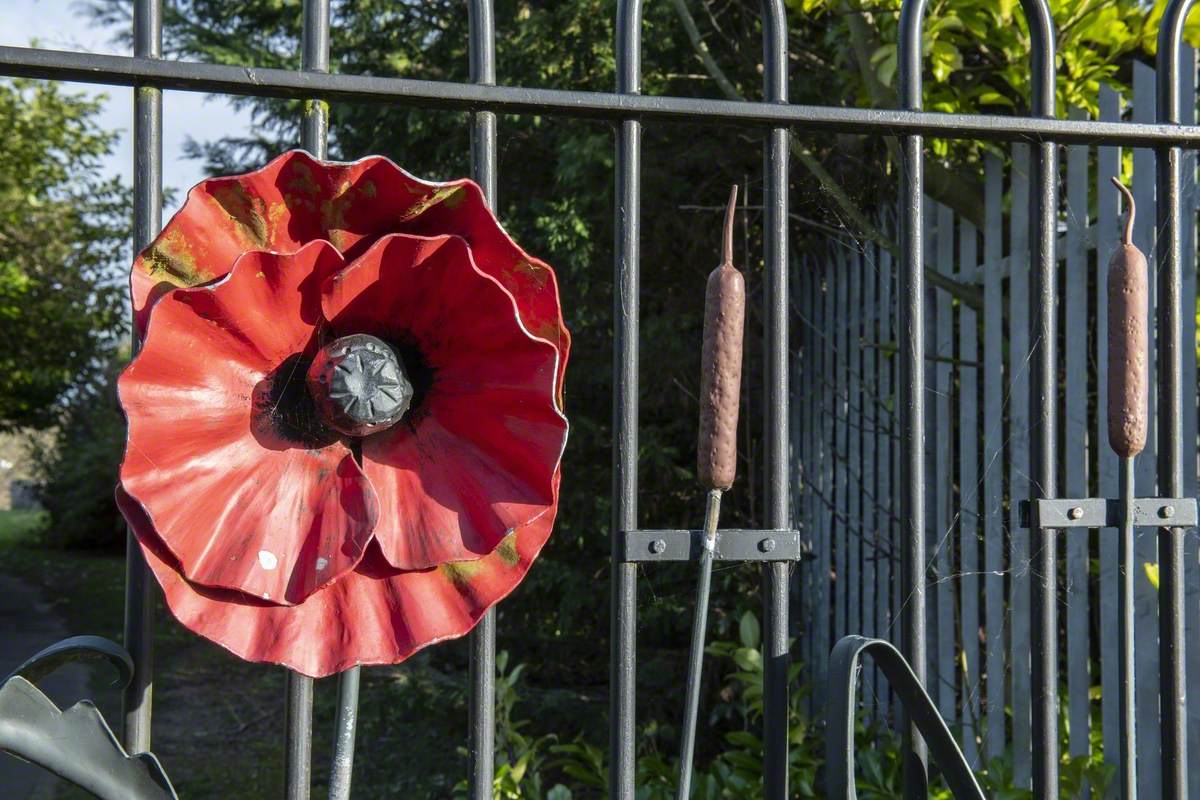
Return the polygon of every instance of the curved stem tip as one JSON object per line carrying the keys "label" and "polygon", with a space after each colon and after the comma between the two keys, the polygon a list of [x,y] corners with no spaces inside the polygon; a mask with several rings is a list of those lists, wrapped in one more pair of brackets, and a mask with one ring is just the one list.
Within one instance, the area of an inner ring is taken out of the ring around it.
{"label": "curved stem tip", "polygon": [[1136,204],[1131,191],[1115,176],[1110,179],[1113,185],[1119,189],[1125,197],[1127,206],[1127,214],[1123,234],[1123,239],[1122,244],[1126,246],[1133,246],[1132,237],[1134,222],[1136,214]]}
{"label": "curved stem tip", "polygon": [[734,223],[738,190],[738,184],[732,186],[725,216],[724,231],[724,257],[723,264],[733,266],[733,239]]}

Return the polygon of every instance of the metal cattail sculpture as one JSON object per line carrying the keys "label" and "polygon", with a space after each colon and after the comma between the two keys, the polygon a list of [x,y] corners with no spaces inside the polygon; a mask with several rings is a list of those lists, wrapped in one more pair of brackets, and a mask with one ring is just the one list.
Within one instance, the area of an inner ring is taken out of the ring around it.
{"label": "metal cattail sculpture", "polygon": [[737,185],[732,188],[726,213],[724,232],[724,258],[722,263],[710,273],[707,282],[703,336],[700,396],[700,417],[698,451],[698,477],[706,489],[723,491],[731,487],[736,474],[736,428],[738,423],[745,302],[745,283],[743,275],[733,264],[733,230],[737,192]]}
{"label": "metal cattail sculpture", "polygon": [[1122,242],[1110,259],[1107,278],[1108,323],[1108,424],[1110,445],[1120,458],[1119,496],[1121,531],[1119,550],[1120,583],[1118,587],[1120,658],[1121,797],[1136,797],[1136,707],[1134,689],[1134,578],[1136,570],[1134,555],[1134,459],[1145,447],[1147,434],[1148,354],[1148,270],[1145,255],[1133,244],[1132,236],[1136,207],[1132,194],[1116,177],[1111,180],[1126,198],[1127,214]]}
{"label": "metal cattail sculpture", "polygon": [[736,184],[731,191],[725,217],[723,262],[708,276],[703,332],[698,450],[698,476],[701,483],[708,490],[699,576],[689,658],[685,710],[682,733],[678,798],[689,797],[699,699],[700,682],[712,569],[722,492],[731,487],[736,475],[737,439],[745,301],[744,275],[733,265],[733,232],[737,195]]}
{"label": "metal cattail sculpture", "polygon": [[1147,434],[1148,270],[1146,256],[1133,244],[1132,235],[1136,209],[1132,194],[1114,177],[1112,181],[1125,196],[1128,208],[1122,241],[1110,259],[1107,278],[1108,310],[1108,418],[1110,447],[1122,458],[1133,458],[1145,448]]}

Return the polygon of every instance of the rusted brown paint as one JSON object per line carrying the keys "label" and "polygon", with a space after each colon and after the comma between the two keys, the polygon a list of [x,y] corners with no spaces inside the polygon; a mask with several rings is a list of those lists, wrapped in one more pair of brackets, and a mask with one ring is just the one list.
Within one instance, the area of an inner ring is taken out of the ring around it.
{"label": "rusted brown paint", "polygon": [[470,585],[471,580],[482,572],[485,566],[482,561],[476,561],[461,561],[444,563],[439,566],[441,573],[454,584],[462,586]]}
{"label": "rusted brown paint", "polygon": [[737,447],[736,433],[739,409],[745,303],[745,285],[743,276],[732,263],[732,239],[737,190],[735,185],[731,192],[725,220],[724,261],[708,277],[706,292],[700,391],[700,429],[698,445],[698,475],[702,484],[709,489],[729,489],[736,475]]}
{"label": "rusted brown paint", "polygon": [[496,546],[495,552],[503,564],[509,567],[516,566],[520,559],[516,544],[517,545],[515,531],[506,535],[504,539]]}
{"label": "rusted brown paint", "polygon": [[1110,258],[1107,278],[1108,308],[1108,420],[1110,446],[1120,457],[1132,457],[1141,452],[1146,445],[1148,412],[1148,378],[1147,369],[1148,347],[1148,273],[1146,257],[1132,242],[1133,221],[1136,210],[1131,192],[1114,177],[1112,181],[1125,195],[1128,211],[1123,241]]}
{"label": "rusted brown paint", "polygon": [[232,181],[214,181],[211,190],[211,197],[236,224],[250,244],[264,248],[268,243],[268,231],[266,219],[266,205],[262,198],[251,195],[244,185]]}
{"label": "rusted brown paint", "polygon": [[374,199],[377,195],[378,191],[375,183],[370,180],[363,180],[356,184],[344,180],[334,196],[321,202],[322,225],[327,229],[331,231],[349,228],[346,212],[364,201]]}
{"label": "rusted brown paint", "polygon": [[449,210],[453,210],[460,206],[467,196],[462,185],[453,184],[443,186],[428,194],[422,199],[418,201],[400,215],[399,222],[411,221],[440,203]]}
{"label": "rusted brown paint", "polygon": [[196,258],[192,255],[187,239],[178,231],[167,232],[145,250],[140,260],[140,266],[148,275],[176,286],[188,287],[198,285],[212,279],[212,274],[199,268]]}
{"label": "rusted brown paint", "polygon": [[546,286],[550,279],[549,270],[546,266],[535,264],[526,258],[519,258],[513,264],[512,271],[516,272],[525,277],[535,288],[539,290]]}

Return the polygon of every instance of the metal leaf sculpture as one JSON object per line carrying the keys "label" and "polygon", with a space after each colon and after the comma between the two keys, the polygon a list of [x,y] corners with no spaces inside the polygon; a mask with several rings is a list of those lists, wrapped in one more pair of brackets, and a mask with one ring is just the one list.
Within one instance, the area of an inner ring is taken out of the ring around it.
{"label": "metal leaf sculpture", "polygon": [[277,663],[319,677],[359,664],[396,663],[433,642],[462,635],[518,584],[550,534],[557,507],[561,456],[567,433],[561,393],[569,345],[552,270],[517,247],[487,208],[479,187],[467,180],[435,185],[417,180],[384,158],[330,164],[298,151],[281,156],[257,172],[205,181],[192,190],[184,207],[135,262],[130,287],[143,348],[118,381],[130,429],[117,498],[164,590],[169,608],[183,624],[246,659]]}
{"label": "metal leaf sculpture", "polygon": [[62,711],[34,685],[19,675],[7,680],[0,689],[0,749],[40,766],[105,800],[175,800],[176,795],[161,765],[153,754],[145,753],[129,756],[121,746],[94,704],[85,699]]}
{"label": "metal leaf sculpture", "polygon": [[0,749],[39,766],[107,800],[175,800],[176,795],[161,765],[153,754],[143,752],[130,757],[119,743],[96,707],[89,701],[80,701],[63,712],[33,684],[70,662],[97,661],[108,664],[117,671],[117,686],[126,686],[133,674],[133,664],[129,655],[120,645],[99,636],[72,636],[43,649],[25,661],[0,684]]}

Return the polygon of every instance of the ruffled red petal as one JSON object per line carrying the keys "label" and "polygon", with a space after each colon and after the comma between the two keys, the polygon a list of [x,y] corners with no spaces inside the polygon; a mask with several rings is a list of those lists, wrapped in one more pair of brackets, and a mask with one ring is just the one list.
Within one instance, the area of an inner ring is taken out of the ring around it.
{"label": "ruffled red petal", "polygon": [[489,209],[477,184],[464,180],[436,184],[416,179],[386,158],[372,157],[350,163],[323,162],[300,150],[284,153],[256,172],[207,180],[192,188],[182,209],[169,221],[155,241],[137,257],[131,275],[131,292],[139,334],[144,332],[149,309],[157,298],[172,288],[199,285],[225,276],[241,254],[255,249],[288,253],[313,240],[326,239],[351,259],[365,250],[376,238],[396,231],[432,236],[450,233],[466,240],[480,269],[498,280],[515,299],[524,325],[531,333],[552,343],[560,352],[557,386],[560,406],[563,376],[569,348],[569,335],[563,323],[555,274],[546,264],[528,255],[510,239]]}
{"label": "ruffled red petal", "polygon": [[140,508],[118,489],[118,502],[137,535],[148,563],[163,588],[168,608],[183,625],[246,660],[281,664],[308,676],[321,677],[358,665],[399,663],[427,645],[466,634],[490,607],[506,597],[521,581],[548,538],[554,521],[553,511],[516,530],[493,553],[477,561],[449,564],[433,570],[411,572],[391,570],[371,547],[359,568],[295,606],[272,605],[237,592],[207,588],[190,583],[179,574],[178,565]]}
{"label": "ruffled red petal", "polygon": [[316,242],[289,256],[257,252],[243,256],[225,280],[205,287],[173,292],[155,305],[143,348],[118,381],[121,400],[129,421],[128,443],[121,469],[121,485],[152,519],[159,536],[191,582],[241,591],[273,603],[296,603],[355,567],[363,555],[379,513],[375,493],[347,448],[337,441],[315,441],[290,426],[280,406],[295,381],[304,386],[297,355],[314,349],[320,322],[319,287],[344,261],[328,243]]}
{"label": "ruffled red petal", "polygon": [[375,535],[386,560],[397,569],[423,569],[450,561],[472,560],[491,552],[511,530],[547,512],[554,500],[552,477],[561,456],[567,427],[554,399],[558,350],[548,343],[529,335],[522,327],[512,298],[499,283],[477,268],[464,241],[455,237],[428,238],[397,234],[378,239],[365,254],[329,280],[321,304],[335,334],[368,333],[390,341],[409,343],[418,351],[434,378],[423,401],[402,424],[363,440],[363,468],[378,493],[383,512]]}

